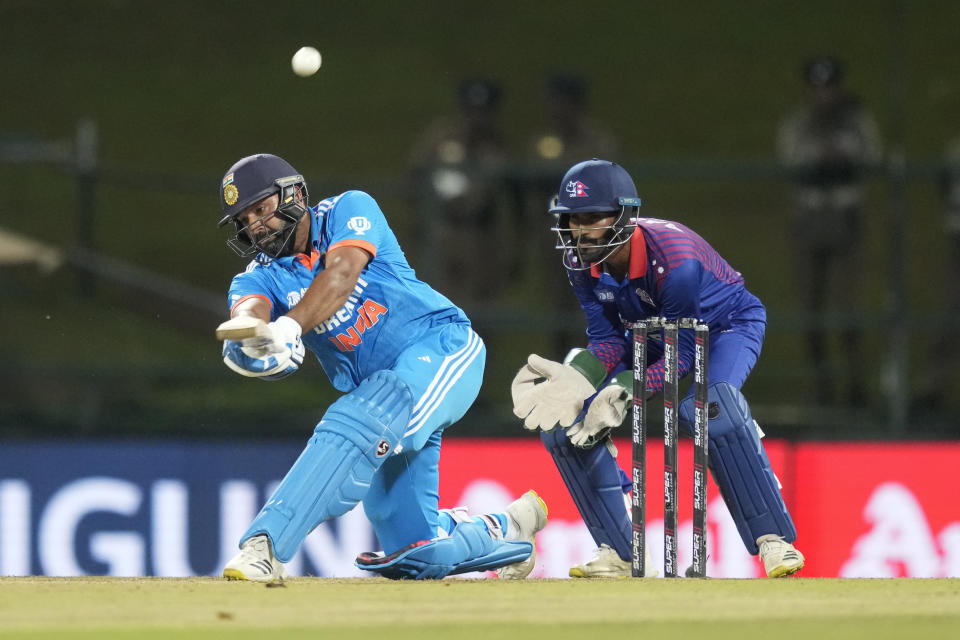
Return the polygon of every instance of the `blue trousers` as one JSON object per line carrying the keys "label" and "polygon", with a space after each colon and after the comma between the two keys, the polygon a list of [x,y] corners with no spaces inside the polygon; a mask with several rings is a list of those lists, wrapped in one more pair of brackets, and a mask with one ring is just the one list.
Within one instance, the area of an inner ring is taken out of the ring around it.
{"label": "blue trousers", "polygon": [[479,337],[468,325],[452,324],[445,327],[427,341],[420,342],[405,351],[393,370],[410,386],[414,396],[414,408],[408,428],[400,444],[402,450],[388,458],[374,476],[370,489],[363,499],[364,509],[385,552],[389,554],[414,542],[436,537],[438,529],[438,467],[442,432],[465,414],[478,395],[484,371],[486,349]]}

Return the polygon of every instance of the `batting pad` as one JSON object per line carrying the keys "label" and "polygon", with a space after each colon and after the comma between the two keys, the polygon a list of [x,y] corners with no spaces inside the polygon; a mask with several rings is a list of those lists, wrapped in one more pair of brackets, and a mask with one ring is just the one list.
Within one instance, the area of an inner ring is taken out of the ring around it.
{"label": "batting pad", "polygon": [[320,523],[349,511],[362,499],[368,490],[374,474],[397,446],[409,422],[413,400],[411,391],[404,382],[391,371],[378,371],[363,382],[352,392],[338,399],[327,411],[304,450],[242,538],[241,542],[258,534],[267,534],[273,544],[274,553],[281,562],[289,562],[305,537]]}
{"label": "batting pad", "polygon": [[491,570],[528,559],[533,550],[533,544],[526,541],[508,541],[492,538],[486,528],[475,522],[470,521],[458,523],[449,537],[417,542],[387,556],[371,552],[360,554],[354,562],[358,568],[374,572],[391,579],[440,579],[446,576],[475,571]]}
{"label": "batting pad", "polygon": [[[737,388],[726,382],[718,382],[709,387],[710,416],[708,429],[709,443],[709,467],[746,548],[753,556],[758,553],[756,539],[765,534],[777,534],[792,543],[796,538],[796,530],[782,497],[777,479],[774,474],[746,400]],[[688,432],[693,419],[693,398],[689,397],[680,404],[680,418]],[[719,411],[713,416],[714,403]]]}
{"label": "batting pad", "polygon": [[615,549],[622,559],[631,558],[631,519],[626,509],[620,469],[609,449],[601,444],[589,449],[579,448],[571,444],[565,429],[557,428],[541,434],[541,439],[553,458],[559,472],[584,522],[597,545],[605,544]]}

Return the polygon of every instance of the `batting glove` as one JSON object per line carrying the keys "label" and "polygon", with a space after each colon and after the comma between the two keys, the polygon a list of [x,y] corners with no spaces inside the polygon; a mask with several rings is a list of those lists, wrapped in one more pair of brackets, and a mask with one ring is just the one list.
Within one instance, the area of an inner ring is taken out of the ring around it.
{"label": "batting glove", "polygon": [[519,370],[512,383],[511,390],[514,406],[514,415],[524,420],[524,427],[529,430],[541,429],[549,432],[559,423],[563,428],[573,424],[582,409],[584,400],[594,394],[595,388],[585,376],[572,366],[545,359],[535,354],[531,354],[526,365]]}
{"label": "batting glove", "polygon": [[223,355],[224,362],[230,369],[243,376],[259,378],[265,380],[279,380],[294,373],[302,363],[305,355],[305,349],[301,339],[302,328],[296,321],[287,316],[282,316],[275,321],[267,324],[272,336],[266,338],[258,337],[238,341],[224,340]]}

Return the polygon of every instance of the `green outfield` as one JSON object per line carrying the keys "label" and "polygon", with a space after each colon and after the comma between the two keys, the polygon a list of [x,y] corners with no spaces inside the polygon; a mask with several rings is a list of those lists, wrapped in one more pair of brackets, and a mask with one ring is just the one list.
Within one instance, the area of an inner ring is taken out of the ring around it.
{"label": "green outfield", "polygon": [[429,637],[555,639],[672,638],[722,639],[803,637],[812,638],[956,638],[960,632],[960,579],[835,580],[831,579],[743,580],[628,580],[612,581],[530,580],[522,582],[450,579],[438,582],[393,582],[381,579],[292,579],[281,588],[213,579],[1,578],[0,583],[0,636],[37,638],[84,637],[215,637],[252,638],[272,634],[289,637],[382,638],[392,640]]}

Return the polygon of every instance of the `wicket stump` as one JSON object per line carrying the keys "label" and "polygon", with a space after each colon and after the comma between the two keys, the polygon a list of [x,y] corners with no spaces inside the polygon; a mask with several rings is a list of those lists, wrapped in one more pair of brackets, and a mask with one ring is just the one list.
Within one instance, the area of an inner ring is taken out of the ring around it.
{"label": "wicket stump", "polygon": [[677,494],[679,414],[678,342],[680,329],[694,330],[694,372],[693,535],[693,560],[689,576],[706,577],[708,425],[708,362],[709,328],[696,319],[682,318],[674,321],[663,318],[651,318],[633,324],[632,483],[632,577],[645,577],[646,521],[646,438],[647,336],[651,329],[663,329],[664,362],[663,404],[664,410],[664,577],[677,577],[677,541],[678,515]]}

